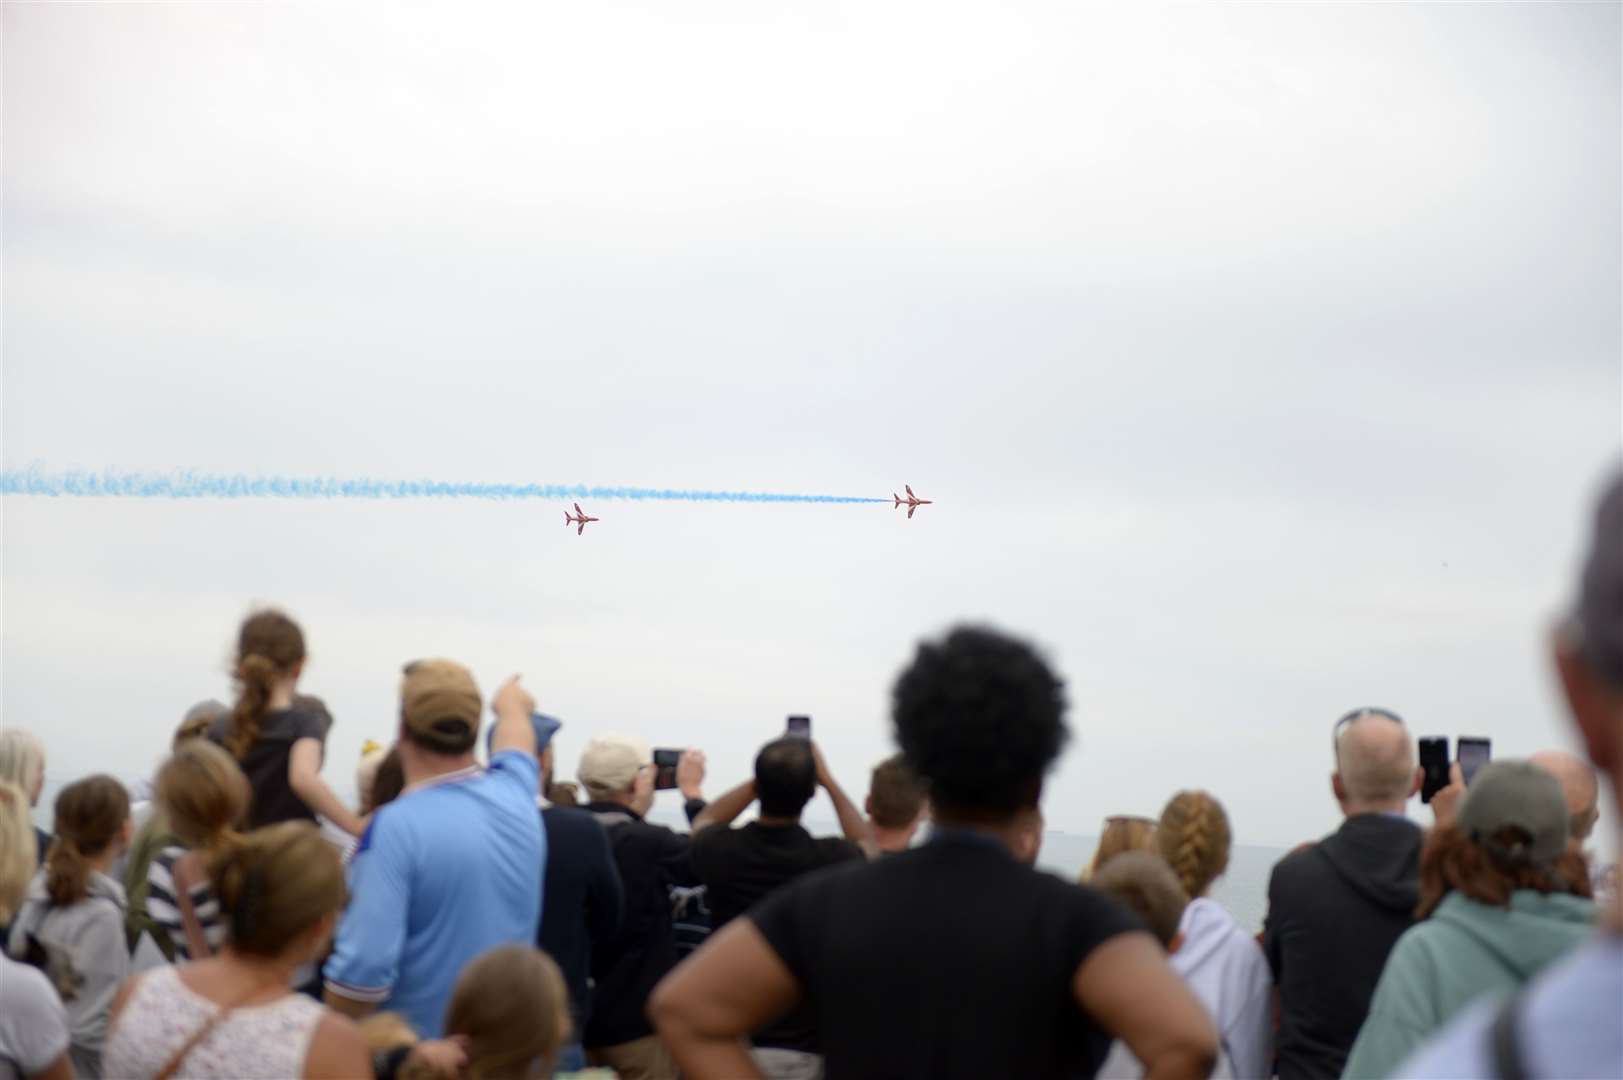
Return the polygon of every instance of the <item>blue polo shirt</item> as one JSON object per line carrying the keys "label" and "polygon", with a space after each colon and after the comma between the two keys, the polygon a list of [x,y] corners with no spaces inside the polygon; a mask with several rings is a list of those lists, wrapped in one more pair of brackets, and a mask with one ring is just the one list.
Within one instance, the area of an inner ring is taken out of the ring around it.
{"label": "blue polo shirt", "polygon": [[326,986],[342,996],[402,1013],[422,1038],[439,1038],[453,986],[463,967],[482,952],[507,943],[531,945],[535,940],[542,907],[541,884],[546,855],[544,834],[536,805],[540,777],[535,757],[509,749],[494,756],[488,769],[473,768],[439,777],[411,789],[376,813],[359,844],[350,869],[351,901],[342,918],[325,972]]}

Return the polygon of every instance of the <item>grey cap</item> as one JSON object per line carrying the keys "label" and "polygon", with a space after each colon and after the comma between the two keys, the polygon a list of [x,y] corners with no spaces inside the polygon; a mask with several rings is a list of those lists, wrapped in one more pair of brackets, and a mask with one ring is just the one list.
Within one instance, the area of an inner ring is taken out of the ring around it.
{"label": "grey cap", "polygon": [[[1553,775],[1525,761],[1505,761],[1488,764],[1474,777],[1455,819],[1457,826],[1502,864],[1548,866],[1566,850],[1569,833],[1569,815],[1562,789]],[[1503,843],[1497,834],[1508,828],[1517,829],[1529,838],[1524,842]]]}
{"label": "grey cap", "polygon": [[1600,499],[1596,513],[1591,544],[1580,582],[1574,620],[1581,634],[1584,654],[1599,675],[1615,686],[1623,687],[1623,469],[1613,474]]}

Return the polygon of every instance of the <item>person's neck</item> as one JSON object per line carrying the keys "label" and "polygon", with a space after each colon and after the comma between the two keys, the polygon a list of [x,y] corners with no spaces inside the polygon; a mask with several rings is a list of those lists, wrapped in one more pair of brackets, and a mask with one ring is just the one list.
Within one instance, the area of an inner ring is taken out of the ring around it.
{"label": "person's neck", "polygon": [[938,812],[935,818],[935,827],[940,830],[957,830],[974,832],[996,840],[1013,853],[1020,851],[1024,835],[1022,815],[1017,814],[1001,821],[975,818],[964,818]]}
{"label": "person's neck", "polygon": [[1402,817],[1406,815],[1406,806],[1407,800],[1397,800],[1393,801],[1353,803],[1349,801],[1343,805],[1344,816],[1348,818],[1371,814],[1384,814]]}
{"label": "person's neck", "polygon": [[401,753],[401,764],[406,786],[410,787],[438,777],[470,768],[476,764],[476,758],[472,750],[459,755],[445,755],[422,751],[414,748],[412,752]]}
{"label": "person's neck", "polygon": [[272,683],[266,707],[268,711],[283,711],[291,708],[296,693],[297,681],[297,676],[287,675],[278,678]]}
{"label": "person's neck", "polygon": [[909,848],[920,824],[916,821],[906,826],[890,828],[876,825],[871,826],[874,842],[879,850],[890,852],[902,851]]}
{"label": "person's neck", "polygon": [[791,827],[800,825],[800,819],[798,815],[791,816],[785,815],[770,815],[763,813],[757,816],[755,823],[764,827],[773,828]]}
{"label": "person's neck", "polygon": [[292,985],[294,976],[306,960],[297,954],[297,950],[290,950],[278,956],[268,957],[242,952],[227,945],[218,955],[222,961],[248,980],[262,984],[267,988],[276,987],[284,990]]}
{"label": "person's neck", "polygon": [[110,845],[101,853],[94,856],[86,856],[85,861],[90,870],[106,874],[110,874],[111,869],[118,856],[119,852],[114,845]]}

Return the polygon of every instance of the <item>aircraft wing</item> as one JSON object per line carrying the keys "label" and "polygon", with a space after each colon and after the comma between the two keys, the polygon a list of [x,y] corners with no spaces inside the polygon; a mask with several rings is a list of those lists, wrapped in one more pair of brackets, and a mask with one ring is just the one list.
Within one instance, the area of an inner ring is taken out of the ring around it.
{"label": "aircraft wing", "polygon": [[577,536],[582,535],[584,531],[585,521],[581,521],[578,527],[577,532]]}
{"label": "aircraft wing", "polygon": [[916,504],[909,506],[909,512],[907,516],[908,520],[912,518],[917,508]]}

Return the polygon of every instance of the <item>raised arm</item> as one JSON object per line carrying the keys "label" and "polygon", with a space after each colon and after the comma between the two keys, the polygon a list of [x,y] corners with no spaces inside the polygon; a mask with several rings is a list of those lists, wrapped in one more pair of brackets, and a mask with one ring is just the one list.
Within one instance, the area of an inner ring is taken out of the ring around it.
{"label": "raised arm", "polygon": [[492,699],[491,708],[496,717],[496,726],[492,734],[489,751],[492,756],[506,750],[518,750],[536,757],[536,739],[530,716],[535,708],[535,699],[520,683],[520,675],[514,674],[503,683]]}
{"label": "raised arm", "polygon": [[827,792],[833,804],[844,835],[849,840],[860,847],[869,858],[877,857],[878,849],[865,815],[843,791],[833,777],[818,746],[814,743],[812,747],[817,773],[818,782]]}
{"label": "raised arm", "polygon": [[714,825],[729,825],[757,798],[754,778],[747,780],[719,796],[692,820],[691,829],[695,833]]}
{"label": "raised arm", "polygon": [[1112,937],[1088,953],[1072,979],[1073,992],[1080,1007],[1108,1031],[1120,1038],[1145,1067],[1144,1080],[1202,1080],[1210,1074],[1218,1056],[1218,1036],[1206,1011],[1181,978],[1166,961],[1162,947],[1146,932],[1132,932]]}

